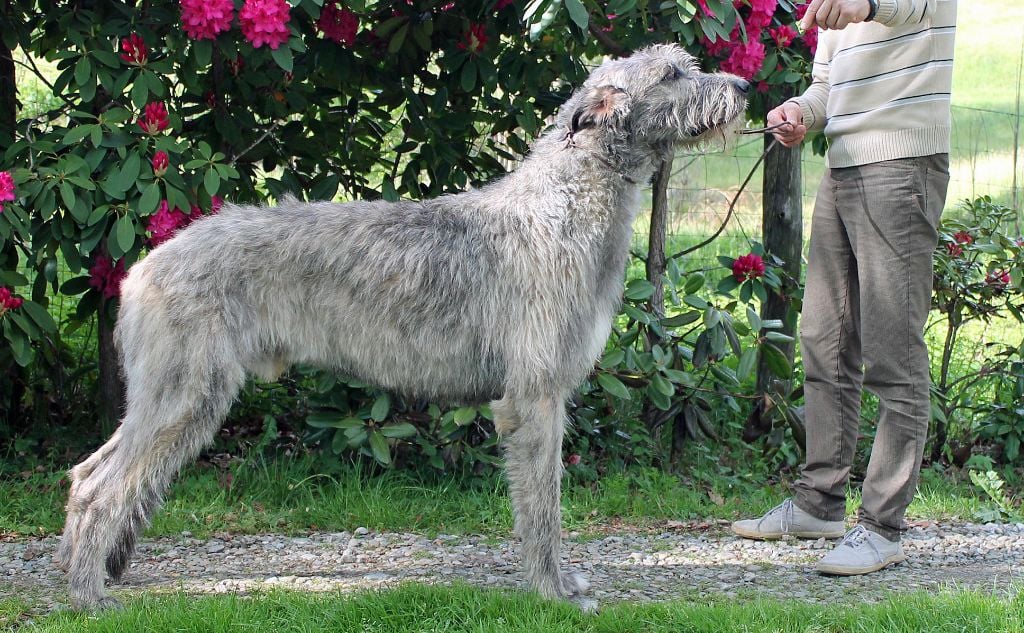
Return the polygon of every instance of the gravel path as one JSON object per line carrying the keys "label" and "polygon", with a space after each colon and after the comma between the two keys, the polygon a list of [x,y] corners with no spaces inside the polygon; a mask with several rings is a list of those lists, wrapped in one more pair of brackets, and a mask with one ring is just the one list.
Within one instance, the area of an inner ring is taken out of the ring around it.
{"label": "gravel path", "polygon": [[[626,533],[585,540],[571,533],[565,548],[568,564],[590,576],[593,597],[602,602],[621,600],[659,600],[700,595],[793,597],[813,602],[874,601],[902,592],[956,587],[1005,594],[1017,591],[1024,583],[1024,524],[996,525],[920,523],[904,536],[904,546],[910,558],[904,564],[867,577],[827,578],[813,573],[812,565],[830,545],[823,540],[763,542],[741,540],[726,532],[724,522],[685,523],[669,522],[658,531]],[[116,594],[122,595],[158,590],[181,590],[200,593],[246,592],[258,588],[283,587],[312,591],[349,590],[388,586],[404,581],[443,583],[460,580],[476,586],[509,588],[522,585],[523,577],[516,554],[508,542],[473,536],[441,536],[434,538],[402,533],[371,533],[360,527],[353,533],[316,533],[301,537],[274,535],[227,536],[202,541],[188,535],[143,541]],[[51,562],[57,541],[55,537],[0,541],[0,597],[16,596],[30,601],[39,612],[62,607],[66,596],[62,577]]]}

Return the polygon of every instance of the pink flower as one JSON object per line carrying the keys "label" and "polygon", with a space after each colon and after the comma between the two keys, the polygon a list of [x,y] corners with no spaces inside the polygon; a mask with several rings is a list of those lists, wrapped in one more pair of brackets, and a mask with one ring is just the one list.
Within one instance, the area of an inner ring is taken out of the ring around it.
{"label": "pink flower", "polygon": [[769,33],[772,38],[780,48],[786,48],[799,35],[790,25],[783,25],[777,28],[773,28],[769,29]]}
{"label": "pink flower", "polygon": [[359,21],[358,16],[347,8],[339,6],[339,2],[335,1],[324,5],[316,25],[326,38],[340,44],[351,46],[355,44]]}
{"label": "pink flower", "polygon": [[959,257],[963,252],[963,248],[959,244],[953,243],[946,243],[945,246],[948,254],[952,257]]}
{"label": "pink flower", "polygon": [[464,33],[464,40],[457,45],[461,49],[466,50],[470,53],[476,55],[482,51],[488,40],[486,32],[486,25],[481,23],[471,23],[468,31]]}
{"label": "pink flower", "polygon": [[234,5],[232,0],[180,0],[182,26],[190,38],[197,40],[213,40],[220,33],[230,29],[234,13]]}
{"label": "pink flower", "polygon": [[765,48],[762,42],[758,40],[752,39],[745,43],[735,42],[728,58],[722,61],[720,66],[722,71],[737,75],[750,81],[760,69],[765,57]]}
{"label": "pink flower", "polygon": [[954,240],[959,244],[965,244],[969,245],[974,241],[973,237],[966,231],[959,231],[953,235]]}
{"label": "pink flower", "polygon": [[242,32],[248,41],[256,48],[266,45],[275,50],[288,41],[290,34],[288,27],[290,5],[286,0],[247,0],[239,13],[239,21]]}
{"label": "pink flower", "polygon": [[145,106],[143,115],[139,118],[138,123],[139,127],[144,132],[151,135],[155,135],[167,128],[169,124],[168,114],[166,108],[162,102],[152,102]]}
{"label": "pink flower", "polygon": [[803,40],[813,55],[816,51],[818,36],[818,30],[816,27],[810,29],[803,34]]}
{"label": "pink flower", "polygon": [[456,7],[455,3],[453,0],[452,2],[448,2],[444,4],[439,8],[441,13],[446,13],[450,11]]}
{"label": "pink flower", "polygon": [[732,268],[734,277],[738,282],[742,282],[763,276],[765,272],[765,266],[762,258],[755,254],[751,253],[746,255],[741,256],[734,261]]}
{"label": "pink flower", "polygon": [[5,287],[0,287],[0,313],[19,308],[23,303],[23,299],[14,295],[11,290]]}
{"label": "pink flower", "polygon": [[582,460],[580,455],[576,454],[573,454],[567,457],[567,464],[572,465],[576,465],[580,464]]}
{"label": "pink flower", "polygon": [[778,0],[750,0],[750,14],[746,21],[748,36],[751,39],[756,38],[764,28],[771,24],[772,17],[778,4]]}
{"label": "pink flower", "polygon": [[189,224],[194,221],[204,216],[201,208],[197,205],[191,205],[190,212],[186,218],[185,225]]}
{"label": "pink flower", "polygon": [[998,270],[990,273],[986,276],[985,281],[986,284],[993,287],[998,291],[1003,289],[1008,286],[1011,280],[1009,272],[1004,270]]}
{"label": "pink flower", "polygon": [[211,207],[210,214],[217,214],[220,210],[223,205],[224,201],[221,197],[215,195],[211,197]]}
{"label": "pink flower", "polygon": [[119,57],[127,64],[143,66],[147,61],[148,57],[148,51],[143,39],[138,33],[133,33],[121,41],[121,48],[123,52]]}
{"label": "pink flower", "polygon": [[154,153],[151,162],[152,168],[155,176],[161,176],[165,174],[169,166],[169,158],[166,152],[161,150]]}
{"label": "pink flower", "polygon": [[146,229],[152,234],[149,242],[152,247],[156,247],[170,239],[176,232],[180,228],[189,222],[187,216],[179,209],[170,210],[167,200],[162,200],[157,212],[150,216]]}
{"label": "pink flower", "polygon": [[8,202],[16,200],[15,190],[15,186],[12,175],[7,171],[2,171],[0,174],[0,212],[4,211],[2,202]]}
{"label": "pink flower", "polygon": [[102,255],[97,257],[93,266],[89,268],[89,285],[98,290],[104,299],[111,299],[120,295],[121,286],[126,274],[123,259],[119,259],[115,264],[111,258]]}

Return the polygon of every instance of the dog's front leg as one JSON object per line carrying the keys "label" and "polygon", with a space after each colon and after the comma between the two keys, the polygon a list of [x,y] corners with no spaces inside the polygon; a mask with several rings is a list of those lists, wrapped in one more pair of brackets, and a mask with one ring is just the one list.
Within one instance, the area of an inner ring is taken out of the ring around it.
{"label": "dog's front leg", "polygon": [[590,585],[583,576],[561,570],[560,561],[561,536],[560,513],[560,485],[562,473],[561,451],[565,420],[564,399],[553,397],[533,400],[504,399],[492,404],[498,429],[514,429],[505,439],[506,468],[513,508],[516,532],[522,541],[522,555],[528,581],[542,596],[570,599],[586,610],[596,609],[596,602],[583,597]]}

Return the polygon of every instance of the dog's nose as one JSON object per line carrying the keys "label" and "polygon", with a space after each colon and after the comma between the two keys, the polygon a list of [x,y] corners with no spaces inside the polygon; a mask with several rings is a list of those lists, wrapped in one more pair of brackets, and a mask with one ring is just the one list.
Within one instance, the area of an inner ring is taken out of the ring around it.
{"label": "dog's nose", "polygon": [[750,82],[740,79],[734,81],[734,85],[738,91],[745,95],[749,92],[750,86]]}

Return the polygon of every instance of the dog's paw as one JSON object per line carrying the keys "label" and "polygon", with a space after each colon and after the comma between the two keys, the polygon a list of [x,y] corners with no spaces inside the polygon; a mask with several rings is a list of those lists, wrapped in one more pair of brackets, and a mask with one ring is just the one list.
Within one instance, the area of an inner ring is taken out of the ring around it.
{"label": "dog's paw", "polygon": [[89,612],[112,611],[122,609],[123,605],[120,600],[112,596],[107,595],[103,595],[92,598],[72,598],[72,607],[74,611]]}
{"label": "dog's paw", "polygon": [[594,599],[583,596],[577,596],[569,600],[574,604],[583,612],[586,613],[596,614],[598,611],[598,602]]}
{"label": "dog's paw", "polygon": [[590,588],[590,583],[584,575],[577,573],[562,573],[562,584],[567,597],[571,599],[586,594]]}

